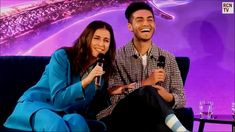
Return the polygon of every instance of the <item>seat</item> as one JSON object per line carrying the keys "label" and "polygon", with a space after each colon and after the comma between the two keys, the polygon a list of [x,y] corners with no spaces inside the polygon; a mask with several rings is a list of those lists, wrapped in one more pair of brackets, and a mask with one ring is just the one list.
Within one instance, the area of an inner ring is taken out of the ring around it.
{"label": "seat", "polygon": [[[49,61],[51,57],[45,56],[0,56],[0,91],[1,89],[0,96],[0,123],[1,127],[9,115],[10,115],[14,108],[18,99],[23,93],[25,91],[30,87],[34,85],[38,81],[42,74],[46,65]],[[192,131],[193,129],[193,112],[192,108],[188,107],[190,108],[184,108],[176,110],[176,114],[177,116],[186,127],[187,129]],[[176,60],[180,70],[184,85],[186,80],[189,69],[190,63],[190,59],[187,57],[176,57]],[[0,128],[0,130],[7,131],[6,129],[2,128]],[[13,131],[15,130],[11,130],[9,131]]]}
{"label": "seat", "polygon": [[[174,110],[176,115],[184,126],[189,130],[192,131],[193,129],[193,124],[194,116],[193,109],[191,107],[188,107],[184,108],[176,109]],[[185,86],[186,79],[189,71],[190,63],[190,59],[187,57],[176,57],[176,59],[181,75],[183,83]]]}
{"label": "seat", "polygon": [[[134,95],[136,94],[131,94],[125,98],[120,101],[115,107],[113,111],[111,116],[108,116],[102,119],[107,125],[109,130],[112,132],[126,131],[127,132],[132,131],[139,132],[146,131],[150,132],[155,131],[162,131],[166,132],[171,131],[165,124],[164,121],[156,120],[155,120],[160,115],[156,114],[153,114],[157,111],[150,106],[149,108],[149,105],[142,101],[142,98],[137,98],[139,97]],[[193,123],[194,115],[193,111],[191,107],[184,107],[186,108],[174,109],[175,116],[176,115],[177,116],[181,123],[185,126],[187,130],[192,131],[193,129]],[[181,75],[183,83],[184,84],[185,84],[190,64],[190,59],[187,57],[176,57],[176,59]]]}
{"label": "seat", "polygon": [[41,76],[46,64],[48,64],[50,57],[40,56],[0,56],[0,91],[1,89],[0,96],[0,122],[1,128],[0,126],[0,131],[17,131],[19,130],[7,129],[2,126],[3,124],[6,120],[13,110],[19,98],[23,93],[25,91],[32,86],[37,83]]}

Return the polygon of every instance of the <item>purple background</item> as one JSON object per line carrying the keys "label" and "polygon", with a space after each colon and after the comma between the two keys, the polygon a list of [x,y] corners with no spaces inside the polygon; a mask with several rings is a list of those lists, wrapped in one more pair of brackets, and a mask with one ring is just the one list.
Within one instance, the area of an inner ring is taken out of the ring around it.
{"label": "purple background", "polygon": [[[222,13],[222,2],[217,0],[195,0],[187,4],[167,7],[162,7],[161,9],[175,16],[175,20],[167,20],[157,17],[156,20],[156,32],[154,38],[154,42],[163,48],[171,52],[177,56],[188,56],[191,60],[190,70],[186,82],[185,89],[187,102],[187,106],[193,108],[195,114],[198,114],[198,105],[200,100],[209,100],[214,102],[214,114],[231,114],[231,103],[235,102],[234,77],[234,14],[226,15]],[[104,8],[106,10],[100,10],[97,14],[91,13],[85,16],[80,16],[78,15],[67,20],[45,26],[31,33],[5,43],[1,44],[0,51],[0,55],[26,55],[47,56],[51,55],[54,51],[62,46],[70,46],[73,41],[77,38],[88,23],[94,20],[102,20],[108,22],[113,26],[117,43],[117,47],[119,48],[130,40],[132,35],[127,29],[127,22],[124,16],[125,5],[121,5],[119,8],[115,7]],[[205,124],[205,131],[231,131],[231,126],[229,125]],[[3,0],[0,5],[4,7],[31,0]],[[199,124],[195,121],[194,130],[197,130]]]}

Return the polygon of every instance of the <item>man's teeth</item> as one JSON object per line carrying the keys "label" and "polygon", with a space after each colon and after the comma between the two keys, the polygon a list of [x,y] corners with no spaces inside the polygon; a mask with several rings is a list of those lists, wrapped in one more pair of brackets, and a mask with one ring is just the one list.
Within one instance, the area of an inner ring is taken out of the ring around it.
{"label": "man's teeth", "polygon": [[150,29],[142,29],[141,32],[150,32]]}

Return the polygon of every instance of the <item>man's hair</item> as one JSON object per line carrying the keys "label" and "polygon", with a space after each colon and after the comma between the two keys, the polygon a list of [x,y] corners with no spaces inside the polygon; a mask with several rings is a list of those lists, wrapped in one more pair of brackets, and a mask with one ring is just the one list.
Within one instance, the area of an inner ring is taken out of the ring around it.
{"label": "man's hair", "polygon": [[130,4],[127,8],[125,12],[125,16],[129,23],[131,19],[133,13],[139,10],[144,10],[142,9],[150,11],[154,17],[153,9],[146,3],[144,2],[134,2]]}

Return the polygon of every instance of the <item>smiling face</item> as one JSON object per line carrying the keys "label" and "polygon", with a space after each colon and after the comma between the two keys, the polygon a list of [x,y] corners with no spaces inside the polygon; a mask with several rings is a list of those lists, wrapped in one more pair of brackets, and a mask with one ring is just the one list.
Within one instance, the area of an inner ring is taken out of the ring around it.
{"label": "smiling face", "polygon": [[101,54],[106,54],[109,49],[110,43],[110,33],[107,29],[103,28],[99,28],[101,29],[97,29],[94,34],[92,38],[90,46],[91,50],[91,55],[95,58],[97,58],[98,54],[103,53]]}
{"label": "smiling face", "polygon": [[134,33],[134,37],[140,41],[147,41],[151,40],[152,37],[154,33],[155,29],[155,21],[152,13],[148,10],[142,9],[144,10],[139,10],[133,13],[131,19],[130,23],[128,23],[128,29]]}

